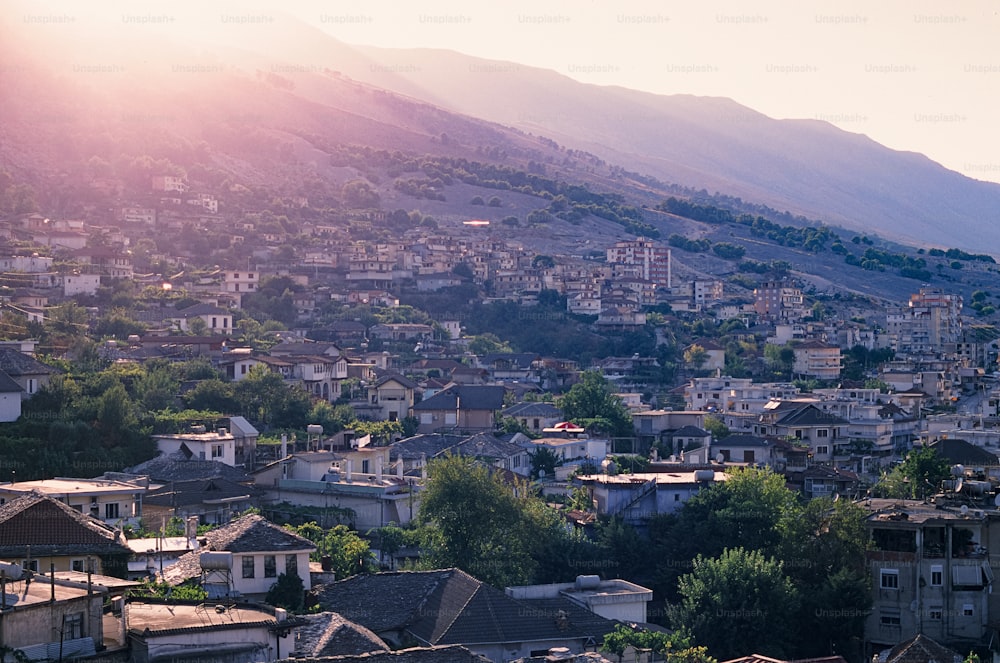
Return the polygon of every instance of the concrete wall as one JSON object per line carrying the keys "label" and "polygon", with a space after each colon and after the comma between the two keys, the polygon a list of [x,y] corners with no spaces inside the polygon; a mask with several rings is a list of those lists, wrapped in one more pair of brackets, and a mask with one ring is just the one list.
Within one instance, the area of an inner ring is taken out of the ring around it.
{"label": "concrete wall", "polygon": [[[98,592],[89,597],[85,596],[71,599],[57,600],[54,604],[47,602],[31,604],[3,611],[0,645],[16,648],[59,641],[64,617],[82,613],[83,617],[81,637],[92,637],[96,643],[101,643],[103,639],[102,609],[103,595]],[[38,583],[45,586],[45,591],[49,590],[48,583]],[[23,581],[15,584],[23,586]],[[8,593],[12,591],[8,584]]]}

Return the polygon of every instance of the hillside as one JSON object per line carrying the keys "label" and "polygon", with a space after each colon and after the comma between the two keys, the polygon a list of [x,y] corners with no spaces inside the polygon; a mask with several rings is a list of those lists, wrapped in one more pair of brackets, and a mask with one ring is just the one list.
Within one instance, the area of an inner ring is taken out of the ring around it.
{"label": "hillside", "polygon": [[[671,195],[691,196],[741,212],[772,214],[782,224],[815,225],[814,221],[747,204],[773,201],[790,188],[768,187],[769,194],[747,198],[729,154],[762,149],[760,137],[741,136],[724,113],[774,134],[772,144],[791,143],[798,130],[825,137],[833,154],[853,144],[884,157],[888,177],[904,180],[913,171],[899,166],[900,155],[820,123],[779,123],[722,99],[660,98],[620,89],[581,86],[555,73],[470,61],[452,53],[414,52],[411,66],[377,64],[386,54],[347,46],[291,19],[264,32],[248,27],[229,43],[189,44],[146,34],[140,44],[130,35],[95,43],[78,32],[34,33],[0,22],[0,80],[7,103],[0,107],[0,169],[34,188],[46,214],[108,218],[111,207],[148,193],[150,174],[183,171],[193,187],[222,192],[228,214],[264,208],[277,196],[306,196],[315,210],[345,207],[344,185],[356,179],[372,189],[386,211],[417,209],[457,232],[469,217],[491,220],[496,235],[543,252],[582,256],[628,235],[706,237],[717,243],[740,239],[750,260],[786,260],[821,292],[841,290],[899,302],[920,283],[889,273],[874,281],[867,270],[845,267],[843,254],[805,252],[744,232],[652,210]],[[658,127],[685,126],[674,143],[693,145],[714,121],[716,145],[706,142],[675,182],[708,178],[736,198],[715,197],[647,176],[667,162],[623,151]],[[931,260],[935,279],[963,292],[996,286],[993,268],[942,272],[948,261]],[[727,276],[737,272],[734,261],[675,250],[678,274]],[[455,94],[487,115],[520,114],[515,124],[530,125],[535,133],[445,109]],[[452,81],[434,96],[409,79],[421,72]],[[475,81],[439,73],[464,63],[465,70],[491,82],[479,95]],[[816,166],[788,165],[806,183],[833,159],[815,157]],[[537,131],[547,122],[570,145],[587,142],[594,153],[564,146]],[[937,224],[920,225],[914,216],[910,233],[924,233],[918,243],[936,243]],[[94,180],[118,182],[118,196],[94,193]],[[356,79],[366,70],[396,92]],[[593,104],[572,112],[562,93]],[[600,158],[606,144],[621,145],[615,161]],[[946,247],[961,246],[959,231],[939,240]],[[471,200],[496,196],[498,206],[472,205]],[[896,192],[881,202],[902,213]],[[879,223],[866,218],[863,233],[878,233]],[[930,168],[932,178],[958,175]],[[534,111],[551,102],[549,118]],[[860,265],[865,246],[852,253]],[[845,247],[854,232],[842,231]],[[762,181],[767,168],[753,170]]]}

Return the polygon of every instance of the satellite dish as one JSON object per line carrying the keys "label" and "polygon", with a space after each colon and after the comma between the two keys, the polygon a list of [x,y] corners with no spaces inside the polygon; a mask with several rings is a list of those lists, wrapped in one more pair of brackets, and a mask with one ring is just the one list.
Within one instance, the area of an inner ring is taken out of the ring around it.
{"label": "satellite dish", "polygon": [[962,478],[955,479],[955,483],[954,492],[959,494],[962,490],[964,483]]}
{"label": "satellite dish", "polygon": [[717,454],[715,458],[716,462],[720,463],[724,463],[725,458],[724,454],[720,452],[720,453]]}
{"label": "satellite dish", "polygon": [[840,498],[840,494],[838,493],[834,493],[833,497],[833,501],[834,503],[838,502]]}
{"label": "satellite dish", "polygon": [[962,505],[960,509],[960,513],[961,512],[963,516],[968,514],[970,508],[966,505]]}
{"label": "satellite dish", "polygon": [[1000,494],[997,494],[994,500],[994,504],[999,508],[1000,508]]}
{"label": "satellite dish", "polygon": [[538,472],[538,476],[540,479],[545,477],[546,475],[546,473],[544,469],[539,469]]}

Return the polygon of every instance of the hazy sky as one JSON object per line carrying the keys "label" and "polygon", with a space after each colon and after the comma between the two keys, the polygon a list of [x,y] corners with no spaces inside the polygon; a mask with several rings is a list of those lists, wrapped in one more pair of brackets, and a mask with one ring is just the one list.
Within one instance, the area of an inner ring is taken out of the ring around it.
{"label": "hazy sky", "polygon": [[[945,166],[975,178],[1000,182],[1000,132],[994,126],[1000,99],[1000,0],[951,3],[918,0],[714,2],[571,0],[516,0],[502,4],[465,0],[381,0],[252,2],[219,0],[40,0],[48,12],[62,12],[76,19],[59,29],[88,30],[99,36],[101,21],[119,27],[136,17],[184,13],[186,19],[166,24],[163,29],[197,32],[202,39],[239,29],[239,20],[256,20],[288,12],[349,43],[391,47],[431,47],[548,68],[585,82],[623,86],[664,94],[682,93],[728,97],[775,118],[809,118],[826,120],[845,130],[865,134],[892,148],[922,152]],[[40,12],[23,17],[23,24],[47,15]]]}

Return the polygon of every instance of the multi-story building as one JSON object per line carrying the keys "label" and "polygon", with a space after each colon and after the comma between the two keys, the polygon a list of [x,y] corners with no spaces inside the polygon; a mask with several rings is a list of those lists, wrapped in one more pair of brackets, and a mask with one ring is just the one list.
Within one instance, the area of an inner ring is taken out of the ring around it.
{"label": "multi-story building", "polygon": [[795,320],[805,315],[803,292],[797,287],[785,281],[771,281],[763,283],[754,290],[755,301],[754,306],[756,312],[759,316],[773,320]]}
{"label": "multi-story building", "polygon": [[870,515],[866,523],[874,547],[866,554],[872,581],[872,609],[866,621],[865,637],[868,654],[876,653],[920,633],[956,650],[965,651],[986,641],[991,634],[990,619],[1000,604],[991,591],[993,573],[987,549],[995,549],[1000,532],[994,516],[979,508],[938,505],[924,501],[869,500]]}
{"label": "multi-story building", "polygon": [[793,348],[794,354],[793,373],[804,378],[813,378],[830,381],[837,380],[840,376],[842,365],[841,351],[840,347],[816,341],[806,341]]}
{"label": "multi-story building", "polygon": [[618,268],[628,268],[623,270],[622,276],[628,275],[651,281],[658,286],[669,288],[671,284],[671,254],[669,248],[656,246],[651,240],[639,239],[635,240],[617,242],[614,246],[607,249],[606,254],[607,262]]}
{"label": "multi-story building", "polygon": [[961,338],[962,328],[961,318],[962,302],[961,295],[947,294],[937,288],[921,288],[918,293],[911,295],[907,308],[887,314],[887,327],[894,337],[894,349],[900,353],[912,354],[954,352]]}

